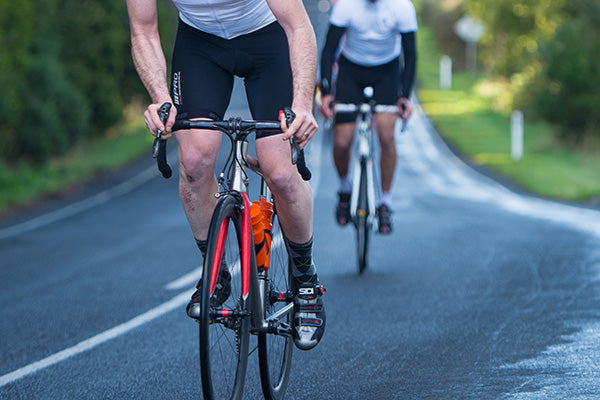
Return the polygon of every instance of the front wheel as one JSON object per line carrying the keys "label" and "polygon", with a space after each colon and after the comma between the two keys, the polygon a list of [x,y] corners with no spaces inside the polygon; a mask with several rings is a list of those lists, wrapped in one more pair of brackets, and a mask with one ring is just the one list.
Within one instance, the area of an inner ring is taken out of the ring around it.
{"label": "front wheel", "polygon": [[369,222],[369,208],[367,190],[368,190],[366,160],[361,160],[360,164],[361,172],[360,176],[358,205],[356,213],[356,233],[357,255],[359,273],[362,274],[367,267],[368,259],[369,233],[370,229]]}
{"label": "front wheel", "polygon": [[[261,381],[264,397],[268,400],[278,400],[283,399],[288,384],[292,358],[293,342],[291,334],[292,314],[291,309],[279,318],[280,333],[263,333],[258,336],[259,361]],[[265,289],[264,304],[265,316],[267,320],[276,313],[284,310],[291,300],[286,296],[290,289],[290,280],[289,259],[279,222],[275,214],[273,220],[270,267],[265,275],[265,280],[261,282]]]}
{"label": "front wheel", "polygon": [[[241,220],[239,200],[232,196],[225,196],[217,205],[210,224],[207,248],[202,277],[202,301],[199,325],[199,347],[203,396],[205,400],[226,399],[240,399],[242,395],[247,365],[249,342],[249,327],[248,306],[242,295],[242,281],[240,269],[241,245]],[[216,284],[211,294],[211,279],[216,272]],[[224,278],[228,271],[230,276]]]}

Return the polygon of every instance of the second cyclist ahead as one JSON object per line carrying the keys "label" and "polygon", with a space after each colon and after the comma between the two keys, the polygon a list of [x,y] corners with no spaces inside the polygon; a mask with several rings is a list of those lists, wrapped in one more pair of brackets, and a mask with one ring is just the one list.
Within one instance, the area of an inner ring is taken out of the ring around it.
{"label": "second cyclist ahead", "polygon": [[[374,88],[374,99],[377,104],[397,104],[402,119],[406,122],[412,111],[408,100],[414,82],[416,63],[415,33],[417,29],[416,12],[411,0],[338,0],[331,11],[329,28],[321,59],[321,86],[322,100],[321,111],[326,118],[334,118],[330,105],[332,101],[359,104],[363,99],[363,88],[370,85]],[[381,151],[380,165],[381,173],[381,195],[377,207],[380,233],[389,234],[392,230],[392,201],[391,190],[396,161],[396,150],[394,138],[394,127],[398,115],[379,113],[375,120]],[[340,179],[339,200],[336,209],[336,220],[341,226],[351,221],[349,203],[352,184],[348,176],[352,141],[354,136],[356,114],[345,114],[335,115],[333,158]],[[338,67],[337,79],[334,85],[333,66],[337,61]]]}

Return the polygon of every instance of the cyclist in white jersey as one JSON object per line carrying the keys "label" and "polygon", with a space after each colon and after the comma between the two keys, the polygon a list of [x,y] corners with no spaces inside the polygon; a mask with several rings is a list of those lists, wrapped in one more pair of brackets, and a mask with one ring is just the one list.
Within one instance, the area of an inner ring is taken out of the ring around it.
{"label": "cyclist in white jersey", "polygon": [[[235,76],[243,77],[252,117],[257,120],[273,120],[279,118],[279,111],[289,105],[297,116],[288,129],[282,120],[283,134],[257,136],[255,148],[263,175],[274,195],[290,258],[293,279],[291,285],[295,295],[294,339],[296,346],[304,350],[312,349],[322,337],[325,326],[325,312],[319,290],[307,290],[320,286],[312,258],[313,206],[310,185],[302,180],[291,161],[289,138],[293,136],[303,148],[318,129],[312,110],[317,54],[315,34],[301,0],[172,0],[179,11],[179,25],[171,63],[170,91],[167,76],[167,65],[161,45],[157,24],[157,0],[127,0],[130,23],[133,60],[139,75],[152,100],[145,113],[146,125],[152,134],[167,139],[176,118],[222,119],[230,101]],[[218,190],[215,174],[216,161],[222,135],[197,130],[177,132],[179,152],[179,188],[182,205],[199,249],[205,256],[209,223],[216,201],[215,194]],[[157,111],[165,101],[174,104],[166,124],[162,124]],[[197,289],[186,309],[188,315],[194,319],[201,295]],[[228,285],[226,280],[218,284]]]}
{"label": "cyclist in white jersey", "polygon": [[[412,112],[408,99],[413,86],[416,64],[415,33],[417,29],[416,11],[410,0],[337,0],[332,8],[329,30],[321,59],[321,78],[322,102],[321,111],[326,118],[334,118],[330,105],[333,100],[342,103],[360,103],[363,99],[363,88],[370,85],[374,88],[374,100],[379,104],[397,104],[402,119],[407,120]],[[381,196],[377,208],[380,233],[388,234],[392,231],[391,208],[391,188],[396,162],[396,152],[394,140],[394,127],[397,115],[379,113],[376,117],[376,126],[381,148]],[[352,184],[348,177],[350,151],[355,129],[355,115],[341,114],[335,116],[334,125],[335,138],[333,151],[334,161],[340,179],[339,200],[336,209],[336,220],[341,226],[350,222],[349,201]],[[338,64],[337,84],[332,85],[332,69],[340,42],[341,48]]]}

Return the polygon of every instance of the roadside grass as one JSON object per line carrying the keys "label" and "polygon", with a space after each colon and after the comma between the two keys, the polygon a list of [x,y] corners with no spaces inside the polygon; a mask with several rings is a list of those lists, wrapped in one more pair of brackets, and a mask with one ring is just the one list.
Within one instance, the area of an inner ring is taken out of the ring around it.
{"label": "roadside grass", "polygon": [[512,159],[510,153],[510,116],[494,109],[494,103],[498,101],[497,95],[485,94],[486,77],[474,72],[453,73],[451,90],[439,90],[439,62],[441,55],[431,33],[426,27],[420,27],[418,38],[419,62],[417,95],[422,106],[442,136],[465,158],[475,165],[483,166],[494,172],[504,176],[521,188],[539,196],[574,202],[590,202],[600,196],[600,152],[597,146],[576,148],[557,141],[553,127],[547,123],[529,120],[525,114],[523,156],[518,162]]}
{"label": "roadside grass", "polygon": [[69,187],[88,180],[99,173],[115,170],[149,151],[153,138],[147,134],[143,121],[140,117],[141,113],[133,108],[126,113],[125,123],[108,131],[103,137],[81,142],[67,154],[61,157],[50,160],[46,165],[34,166],[24,161],[20,161],[13,165],[0,163],[0,214],[6,212],[15,206],[27,205],[44,196],[50,196],[62,191]]}

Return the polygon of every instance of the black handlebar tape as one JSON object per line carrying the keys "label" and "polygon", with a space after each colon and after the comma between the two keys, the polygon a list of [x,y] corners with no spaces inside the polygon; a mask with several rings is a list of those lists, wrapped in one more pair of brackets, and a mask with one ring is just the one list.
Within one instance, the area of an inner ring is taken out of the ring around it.
{"label": "black handlebar tape", "polygon": [[[311,171],[307,167],[304,155],[303,149],[300,149],[299,146],[293,138],[290,138],[292,157],[292,161],[296,166],[298,171],[303,179],[303,180],[307,181],[311,179],[312,175]],[[288,128],[293,121],[295,117],[295,113],[289,107],[285,107],[284,112]]]}
{"label": "black handlebar tape", "polygon": [[[167,179],[172,176],[172,171],[170,167],[167,162],[166,153],[166,139],[161,139],[160,136],[161,132],[159,130],[157,137],[154,142],[153,149],[153,157],[157,159],[157,165],[159,170],[164,178]],[[160,108],[158,112],[160,118],[163,124],[165,124],[168,118],[171,105],[172,104],[167,102],[163,104]]]}
{"label": "black handlebar tape", "polygon": [[303,179],[303,180],[308,181],[312,178],[312,174],[310,170],[308,168],[306,164],[304,153],[303,149],[301,149],[298,155],[297,166],[298,171]]}

